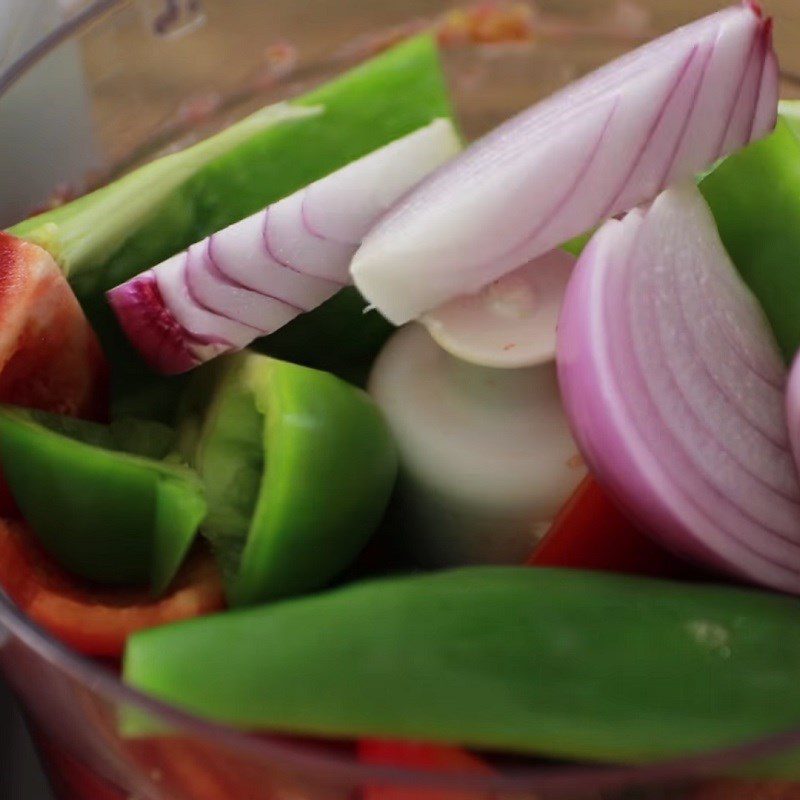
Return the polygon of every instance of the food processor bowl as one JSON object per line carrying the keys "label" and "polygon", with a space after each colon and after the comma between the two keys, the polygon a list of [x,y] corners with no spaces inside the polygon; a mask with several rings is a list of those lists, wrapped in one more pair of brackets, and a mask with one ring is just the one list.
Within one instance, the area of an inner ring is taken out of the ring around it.
{"label": "food processor bowl", "polygon": [[[228,0],[41,0],[41,13],[30,15],[33,0],[19,0],[8,13],[20,25],[1,34],[0,173],[0,222],[6,224],[80,194],[151,158],[184,146],[270,102],[297,94],[418,30],[435,27],[443,46],[444,63],[463,131],[471,138],[578,76],[651,37],[724,5],[716,0],[536,0],[502,0],[477,7],[433,0]],[[115,664],[97,663],[68,650],[32,623],[0,592],[0,668],[20,700],[59,797],[65,800],[372,800],[546,800],[721,799],[790,798],[788,784],[757,785],[730,776],[770,772],[800,779],[800,728],[721,752],[710,752],[664,763],[629,766],[567,764],[508,757],[488,757],[489,772],[439,772],[359,763],[353,745],[249,734],[202,720],[141,695],[120,682]],[[800,97],[800,11],[795,0],[774,0],[765,6],[776,18],[776,46],[783,62],[783,97]],[[123,722],[130,714],[146,715],[160,735],[146,739],[126,738]]]}

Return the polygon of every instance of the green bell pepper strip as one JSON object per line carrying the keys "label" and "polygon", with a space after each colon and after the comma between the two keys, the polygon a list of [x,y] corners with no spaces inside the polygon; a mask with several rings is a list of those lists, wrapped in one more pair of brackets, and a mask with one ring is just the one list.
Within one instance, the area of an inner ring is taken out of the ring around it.
{"label": "green bell pepper strip", "polygon": [[129,684],[188,710],[245,728],[337,737],[402,738],[575,759],[638,762],[727,746],[796,726],[800,715],[800,607],[794,598],[724,587],[694,585],[576,570],[480,567],[352,585],[316,596],[172,625],[137,634],[127,644],[123,675]]}
{"label": "green bell pepper strip", "polygon": [[114,423],[109,427],[35,411],[0,406],[0,457],[4,474],[19,507],[44,546],[64,568],[77,575],[100,583],[118,585],[149,585],[154,594],[162,593],[169,585],[190,548],[207,508],[198,476],[179,465],[158,460],[166,456],[175,434],[157,424],[130,421]]}
{"label": "green bell pepper strip", "polygon": [[189,395],[211,399],[206,410],[184,418],[184,440],[197,442],[192,461],[204,481],[210,511],[202,529],[213,545],[225,576],[230,605],[253,604],[319,588],[351,564],[381,521],[395,481],[397,464],[393,442],[379,409],[364,392],[327,373],[247,352],[219,360],[221,366],[203,371]]}
{"label": "green bell pepper strip", "polygon": [[61,265],[81,299],[107,290],[199,240],[385,144],[451,112],[434,38],[424,35],[404,43],[299,98],[264,109],[199,144],[156,161],[87,196],[18,224],[10,232],[48,248]]}
{"label": "green bell pepper strip", "polygon": [[[104,297],[104,292],[195,242],[360,157],[438,118],[451,116],[450,104],[434,38],[426,34],[405,42],[291,102],[267,108],[202,143],[160,159],[87,196],[13,226],[11,233],[45,246],[62,266],[102,341],[112,367],[112,413],[148,417],[171,423],[186,379],[165,379],[152,374],[126,339]],[[329,365],[324,355],[351,348],[363,340],[356,369],[362,374],[387,334],[385,327],[365,318],[351,291],[343,301],[336,300],[297,319],[273,346],[280,356],[343,373],[353,369],[334,356]],[[323,348],[314,337],[323,329],[328,346]]]}
{"label": "green bell pepper strip", "polygon": [[700,188],[715,217],[721,237],[735,265],[760,302],[774,330],[785,359],[790,363],[800,344],[800,103],[783,101],[780,106],[778,125],[772,135],[725,159],[701,179]]}

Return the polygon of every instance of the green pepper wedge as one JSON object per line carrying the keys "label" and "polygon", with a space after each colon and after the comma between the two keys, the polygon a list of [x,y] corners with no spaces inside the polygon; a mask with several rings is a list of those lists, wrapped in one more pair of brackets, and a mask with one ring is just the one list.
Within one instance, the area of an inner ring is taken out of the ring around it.
{"label": "green pepper wedge", "polygon": [[[15,225],[10,232],[48,248],[63,269],[99,335],[112,367],[112,409],[114,414],[152,418],[171,423],[186,379],[165,379],[150,372],[125,337],[105,299],[104,292],[195,242],[358,158],[436,119],[452,115],[435,39],[423,34],[399,45],[289,103],[266,108],[197,145],[155,161],[86,196]],[[329,364],[325,357],[364,341],[357,353],[359,376],[387,334],[376,313],[367,321],[353,289],[343,303],[335,298],[324,307],[302,316],[273,344],[277,355],[350,375],[351,367],[335,357]],[[308,345],[322,327],[331,347]]]}
{"label": "green pepper wedge", "polygon": [[127,642],[123,675],[131,685],[198,714],[245,728],[337,737],[362,736],[456,743],[476,747],[575,759],[638,762],[719,748],[795,727],[800,716],[800,607],[794,598],[726,587],[687,584],[577,570],[477,567],[425,575],[372,581],[266,607],[236,611],[140,633]]}
{"label": "green pepper wedge", "polygon": [[[364,392],[327,373],[247,352],[224,358],[200,375],[190,393],[199,399],[200,414],[188,412],[184,422],[184,439],[196,441],[192,461],[204,481],[210,511],[202,529],[213,545],[225,575],[229,602],[233,605],[253,604],[319,588],[349,565],[377,527],[385,511],[394,483],[397,467],[394,445],[379,409]],[[206,409],[202,398],[211,398]]]}
{"label": "green pepper wedge", "polygon": [[16,225],[10,232],[46,247],[60,263],[80,299],[107,290],[195,242],[389,142],[451,112],[434,38],[425,35],[409,40],[296,99],[264,109],[191,148],[161,158],[84,197]]}
{"label": "green pepper wedge", "polygon": [[206,510],[200,479],[188,469],[161,460],[167,453],[174,437],[171,431],[153,423],[121,422],[105,426],[36,411],[0,407],[0,461],[15,499],[45,548],[71,573],[100,583],[119,585],[147,585],[157,595],[168,587],[188,551]]}
{"label": "green pepper wedge", "polygon": [[725,159],[701,179],[700,188],[714,215],[723,242],[738,270],[761,304],[773,328],[786,361],[791,361],[800,344],[800,102],[781,102],[777,127],[772,135]]}

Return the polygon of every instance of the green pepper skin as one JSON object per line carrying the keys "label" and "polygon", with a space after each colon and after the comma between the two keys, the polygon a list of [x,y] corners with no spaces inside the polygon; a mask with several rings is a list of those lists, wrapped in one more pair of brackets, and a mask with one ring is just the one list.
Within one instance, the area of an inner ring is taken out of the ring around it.
{"label": "green pepper skin", "polygon": [[[115,415],[135,415],[171,423],[186,380],[153,375],[126,339],[105,299],[104,292],[199,240],[360,157],[438,118],[452,115],[435,39],[426,34],[397,46],[288,104],[288,113],[268,107],[199,144],[149,164],[82,198],[13,226],[11,233],[46,247],[62,267],[100,337],[112,367],[112,410]],[[344,301],[333,300],[324,307],[299,318],[267,348],[282,357],[347,374],[351,368],[335,355],[329,364],[320,353],[333,353],[365,343],[359,350],[358,380],[385,327],[372,318],[366,321],[352,290]],[[308,341],[321,327],[326,337],[326,345]]]}
{"label": "green pepper skin", "polygon": [[[15,235],[36,241],[49,249],[65,271],[81,299],[105,291],[193,243],[391,141],[451,112],[434,39],[426,34],[402,44],[289,103],[289,115],[269,107],[196,146],[158,160],[85,197],[21,223],[10,230]],[[146,182],[136,176],[144,174]]]}
{"label": "green pepper skin", "polygon": [[166,590],[187,553],[207,509],[198,477],[185,468],[155,460],[165,455],[170,443],[170,432],[151,424],[119,423],[107,428],[96,424],[3,406],[0,410],[0,458],[5,476],[19,507],[46,549],[70,572],[96,582],[113,585],[149,585],[155,595]]}
{"label": "green pepper skin", "polygon": [[123,673],[129,684],[199,714],[245,728],[339,737],[382,737],[441,742],[575,759],[638,762],[724,746],[796,726],[800,713],[800,607],[794,598],[723,587],[695,585],[572,570],[480,567],[419,576],[369,582],[272,606],[229,613],[143,632],[128,640]]}
{"label": "green pepper skin", "polygon": [[346,287],[313,312],[300,315],[287,325],[270,335],[254,342],[253,349],[275,358],[330,372],[359,386],[364,386],[372,365],[380,350],[395,329],[378,311],[367,311],[367,304],[355,287]]}
{"label": "green pepper skin", "polygon": [[791,361],[800,344],[800,128],[797,121],[800,103],[783,102],[776,131],[770,136],[727,158],[702,178],[700,188],[715,217],[722,240],[741,275],[760,302],[773,328],[786,361]]}
{"label": "green pepper skin", "polygon": [[[215,547],[227,581],[229,603],[246,606],[319,588],[351,564],[382,519],[396,478],[397,461],[393,442],[379,409],[364,392],[329,374],[249,352],[223,359],[210,404],[199,433],[194,463],[205,483],[210,512],[203,529]],[[210,371],[205,372],[195,390],[199,397],[206,393]]]}

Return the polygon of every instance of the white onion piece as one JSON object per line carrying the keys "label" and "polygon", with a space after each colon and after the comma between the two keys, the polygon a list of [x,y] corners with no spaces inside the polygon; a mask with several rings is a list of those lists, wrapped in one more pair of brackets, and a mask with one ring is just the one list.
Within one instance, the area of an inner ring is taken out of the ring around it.
{"label": "white onion piece", "polygon": [[670,183],[693,176],[722,156],[766,134],[775,126],[778,70],[771,44],[771,25],[754,2],[746,2],[675,31],[611,63],[515,117],[474,144],[407,195],[368,234],[350,266],[354,281],[367,300],[396,325],[409,321],[459,295],[472,294],[508,272],[611,217],[653,197]]}
{"label": "white onion piece", "polygon": [[356,161],[246,219],[232,225],[110,291],[108,297],[125,332],[151,366],[165,373],[183,372],[225,351],[240,349],[259,336],[272,333],[302,313],[317,307],[350,281],[348,267],[355,250],[370,226],[398,199],[426,175],[457,153],[461,145],[450,120],[440,119]]}
{"label": "white onion piece", "polygon": [[668,189],[647,209],[604,224],[581,256],[567,290],[559,325],[557,357],[560,383],[572,429],[590,468],[650,534],[678,553],[715,568],[783,591],[800,592],[800,488],[790,449],[784,409],[785,372],[774,336],[758,303],[737,274],[719,238],[711,212],[693,183]]}
{"label": "white onion piece", "polygon": [[474,364],[497,368],[516,368],[541,364],[554,359],[556,350],[556,325],[564,294],[575,260],[570,253],[556,249],[493,282],[476,294],[455,298],[437,309],[422,316],[420,320],[438,344],[454,356]]}
{"label": "white onion piece", "polygon": [[474,563],[523,563],[552,519],[586,473],[562,409],[553,361],[528,369],[509,370],[478,367],[454,358],[439,347],[421,325],[412,324],[395,333],[376,360],[369,382],[369,391],[384,412],[397,443],[401,462],[398,507],[409,546],[421,561],[439,566]]}

